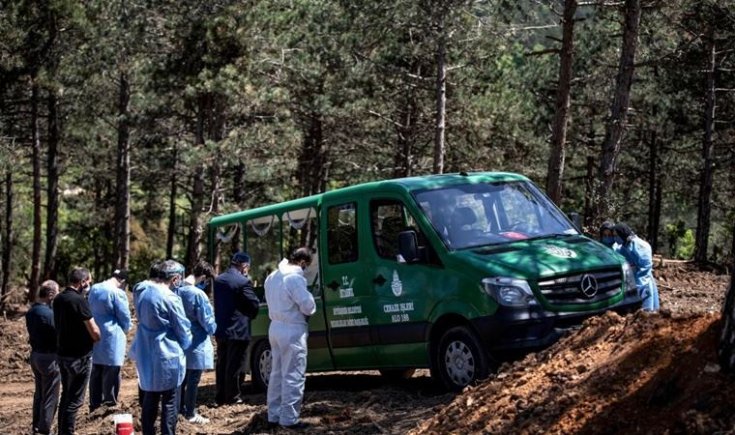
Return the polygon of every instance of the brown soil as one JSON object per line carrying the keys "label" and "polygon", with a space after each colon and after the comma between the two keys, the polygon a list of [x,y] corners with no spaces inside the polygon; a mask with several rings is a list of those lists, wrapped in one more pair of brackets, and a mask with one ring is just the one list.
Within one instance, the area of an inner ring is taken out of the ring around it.
{"label": "brown soil", "polygon": [[[648,433],[735,433],[735,379],[720,372],[715,353],[721,307],[729,277],[696,271],[686,264],[658,266],[656,271],[663,307],[660,314],[635,313],[624,317],[608,314],[591,319],[550,348],[513,363],[503,365],[497,374],[481,384],[457,394],[443,393],[436,389],[425,370],[398,384],[389,384],[376,372],[312,374],[308,376],[302,418],[312,424],[307,433],[353,434],[362,433]],[[0,320],[0,427],[3,433],[29,433],[34,380],[27,362],[29,350],[21,309]],[[181,418],[177,432],[190,434],[290,433],[284,429],[268,430],[265,423],[265,395],[248,390],[246,403],[216,408],[210,405],[214,396],[214,375],[208,371],[200,384],[200,413],[212,419],[209,425],[193,426]],[[79,412],[77,434],[112,433],[112,414],[127,412],[136,416],[136,431],[140,431],[135,370],[126,362],[120,406],[115,409],[100,409],[91,414],[84,408]]]}

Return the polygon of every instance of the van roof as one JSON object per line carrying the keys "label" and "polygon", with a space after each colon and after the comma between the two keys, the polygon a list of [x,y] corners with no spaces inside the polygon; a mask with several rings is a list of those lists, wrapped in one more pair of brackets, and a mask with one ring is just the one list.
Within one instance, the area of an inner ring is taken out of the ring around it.
{"label": "van roof", "polygon": [[251,217],[270,215],[286,206],[290,208],[297,208],[316,207],[322,196],[338,194],[343,195],[358,194],[378,190],[397,190],[412,191],[430,189],[468,183],[527,181],[527,177],[519,174],[506,172],[462,172],[456,173],[409,177],[369,182],[331,190],[323,193],[301,198],[268,205],[212,218],[209,223],[210,226],[220,226],[240,221],[245,213]]}

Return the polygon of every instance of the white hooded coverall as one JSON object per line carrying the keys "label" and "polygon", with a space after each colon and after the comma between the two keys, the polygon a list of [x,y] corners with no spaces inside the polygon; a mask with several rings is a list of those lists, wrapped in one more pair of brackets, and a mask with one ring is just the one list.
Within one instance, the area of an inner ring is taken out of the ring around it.
{"label": "white hooded coverall", "polygon": [[315,314],[316,308],[314,299],[307,289],[307,283],[301,266],[291,264],[285,259],[280,262],[277,269],[266,278],[264,285],[270,321],[269,338],[272,355],[272,364],[267,392],[268,418],[269,422],[290,426],[298,422],[304,392],[308,333],[307,317]]}

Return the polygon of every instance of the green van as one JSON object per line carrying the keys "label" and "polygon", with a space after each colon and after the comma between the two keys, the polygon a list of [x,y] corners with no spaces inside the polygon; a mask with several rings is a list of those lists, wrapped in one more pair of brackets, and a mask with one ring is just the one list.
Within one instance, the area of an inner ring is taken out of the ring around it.
{"label": "green van", "polygon": [[[308,371],[357,370],[380,370],[384,375],[397,378],[410,376],[416,368],[425,368],[448,389],[458,390],[490,374],[497,362],[548,346],[565,330],[588,317],[611,309],[625,313],[640,307],[632,272],[623,258],[606,247],[580,234],[567,217],[526,177],[513,173],[481,172],[414,177],[366,183],[304,198],[212,218],[208,226],[209,259],[226,263],[234,249],[246,249],[252,257],[251,276],[259,292],[266,277],[287,253],[300,246],[312,247],[315,259],[305,274],[318,310],[309,320]],[[263,303],[258,317],[253,322],[248,362],[255,387],[267,387],[270,364],[267,305]]]}

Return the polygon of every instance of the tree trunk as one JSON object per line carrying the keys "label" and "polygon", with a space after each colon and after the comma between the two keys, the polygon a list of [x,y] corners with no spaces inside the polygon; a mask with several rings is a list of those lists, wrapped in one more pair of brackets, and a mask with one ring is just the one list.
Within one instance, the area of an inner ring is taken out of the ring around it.
{"label": "tree trunk", "polygon": [[130,122],[129,118],[130,82],[126,72],[121,71],[119,77],[118,114],[118,121],[117,130],[118,136],[116,166],[115,238],[115,267],[127,269],[129,265],[130,245]]}
{"label": "tree trunk", "polygon": [[546,189],[549,196],[555,203],[561,204],[562,194],[562,188],[565,160],[565,148],[570,105],[570,94],[572,75],[574,44],[573,38],[574,26],[574,18],[577,6],[577,0],[565,0],[563,16],[563,31],[562,46],[560,56],[559,79],[555,102],[555,113],[552,126],[551,147],[547,173],[547,184]]}
{"label": "tree trunk", "polygon": [[406,86],[404,105],[400,113],[401,122],[396,128],[397,132],[396,151],[394,157],[394,169],[393,174],[394,178],[398,178],[410,176],[412,172],[412,163],[413,145],[415,138],[416,106],[415,102],[414,91],[411,86]]}
{"label": "tree trunk", "polygon": [[445,23],[446,13],[443,11],[439,13],[438,26],[438,35],[436,61],[437,62],[436,91],[436,115],[433,172],[440,175],[444,170],[445,146],[445,128],[446,106],[446,75],[447,71],[446,62],[446,34]]}
{"label": "tree trunk", "polygon": [[[201,216],[204,204],[204,187],[205,163],[198,163],[194,169],[192,180],[191,205],[187,246],[185,257],[184,264],[190,264],[196,261],[200,256],[200,242],[202,234],[201,220]],[[199,96],[198,100],[197,121],[195,136],[195,147],[203,147],[205,143],[205,129],[207,118],[211,113],[212,104],[210,95],[203,94]]]}
{"label": "tree trunk", "polygon": [[31,266],[31,273],[29,283],[29,301],[33,302],[35,293],[39,285],[41,253],[42,231],[42,198],[41,175],[41,150],[39,124],[39,86],[35,72],[31,77],[31,117],[32,165],[33,207],[33,232]]}
{"label": "tree trunk", "polygon": [[617,158],[626,126],[634,68],[635,55],[637,47],[641,12],[640,0],[625,0],[623,39],[613,99],[610,110],[610,117],[607,124],[605,137],[602,146],[598,178],[598,187],[594,198],[595,202],[593,224],[598,224],[611,212],[609,199],[612,189]]}
{"label": "tree trunk", "polygon": [[5,296],[8,291],[12,273],[12,265],[11,261],[12,255],[14,234],[13,233],[13,200],[14,190],[12,174],[12,169],[8,168],[5,174],[5,201],[4,232],[2,256],[2,270],[3,274],[1,296]]}
{"label": "tree trunk", "polygon": [[710,227],[710,213],[713,179],[712,175],[713,167],[713,141],[715,110],[715,80],[716,58],[714,31],[710,30],[708,45],[708,64],[706,68],[706,86],[704,135],[702,149],[702,158],[703,166],[700,179],[697,224],[694,254],[695,261],[699,263],[706,263],[708,256],[708,243]]}
{"label": "tree trunk", "polygon": [[649,167],[648,180],[649,190],[648,195],[649,201],[647,237],[654,253],[656,251],[658,228],[658,215],[660,212],[660,204],[657,204],[657,198],[660,197],[657,191],[659,186],[658,179],[658,153],[657,132],[655,128],[650,132],[649,153]]}
{"label": "tree trunk", "polygon": [[174,143],[173,152],[173,160],[170,183],[169,210],[169,214],[167,235],[166,258],[173,258],[173,251],[175,242],[176,222],[176,209],[177,187],[178,148]]}
{"label": "tree trunk", "polygon": [[594,213],[593,208],[594,182],[595,158],[588,155],[586,168],[585,183],[584,210],[584,219],[583,226],[587,228],[591,228],[593,224],[593,217]]}
{"label": "tree trunk", "polygon": [[46,234],[46,245],[44,275],[45,279],[51,279],[56,280],[58,274],[56,262],[57,243],[58,235],[59,199],[59,190],[58,183],[59,179],[58,156],[59,135],[58,116],[58,100],[54,91],[49,89],[49,94],[47,102],[48,110],[48,136],[47,159],[47,197]]}
{"label": "tree trunk", "polygon": [[307,196],[322,192],[326,184],[326,151],[324,150],[323,135],[323,122],[321,113],[312,112],[305,121],[306,131],[304,135],[304,143],[299,157],[298,176],[300,184],[302,188],[302,196]]}

